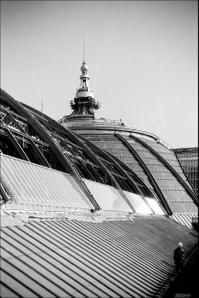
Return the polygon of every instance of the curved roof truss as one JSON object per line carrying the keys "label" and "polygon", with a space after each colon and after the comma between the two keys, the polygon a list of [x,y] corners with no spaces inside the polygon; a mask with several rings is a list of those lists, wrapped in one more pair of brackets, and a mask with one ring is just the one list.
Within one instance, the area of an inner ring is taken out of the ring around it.
{"label": "curved roof truss", "polygon": [[26,105],[16,101],[4,91],[1,91],[1,128],[0,132],[1,138],[1,151],[6,154],[10,155],[48,167],[63,171],[72,174],[82,189],[90,199],[96,211],[100,209],[98,204],[81,178],[85,178],[116,187],[133,212],[133,207],[126,197],[122,190],[136,193],[144,197],[143,191],[148,196],[152,196],[151,192],[143,182],[137,178],[135,173],[131,169],[126,170],[127,167],[100,149],[92,145],[72,132],[68,130],[49,117],[38,111]]}
{"label": "curved roof truss", "polygon": [[195,194],[192,190],[185,182],[177,172],[168,162],[165,158],[164,158],[155,150],[148,144],[142,139],[139,138],[131,134],[130,133],[129,137],[135,140],[150,151],[153,155],[155,155],[157,159],[161,161],[164,165],[172,174],[184,188],[188,194],[189,194],[196,204],[197,204],[197,199]]}

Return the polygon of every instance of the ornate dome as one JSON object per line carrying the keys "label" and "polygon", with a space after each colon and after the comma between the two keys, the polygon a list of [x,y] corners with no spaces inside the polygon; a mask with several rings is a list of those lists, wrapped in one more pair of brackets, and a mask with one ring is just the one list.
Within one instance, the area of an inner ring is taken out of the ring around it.
{"label": "ornate dome", "polygon": [[[78,109],[78,118],[73,112],[71,115],[65,116],[59,121],[64,127],[69,128],[76,133],[89,141],[89,142],[111,154],[125,164],[139,176],[139,177],[159,199],[168,211],[169,209],[174,219],[186,225],[191,225],[192,217],[196,216],[196,210],[197,198],[193,189],[184,173],[174,152],[158,137],[151,133],[128,127],[121,121],[116,121],[103,118],[96,118],[94,115],[90,118],[84,116],[82,110]],[[79,107],[81,106],[77,103]]]}

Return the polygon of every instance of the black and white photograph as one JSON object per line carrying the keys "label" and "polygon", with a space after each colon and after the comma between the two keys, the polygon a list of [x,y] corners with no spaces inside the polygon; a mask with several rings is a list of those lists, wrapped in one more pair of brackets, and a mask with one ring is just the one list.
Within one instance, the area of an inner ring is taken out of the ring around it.
{"label": "black and white photograph", "polygon": [[195,298],[199,296],[198,277],[199,273],[198,250],[198,1],[194,0],[111,0],[70,1],[64,0],[0,0],[1,60],[0,113],[0,298]]}

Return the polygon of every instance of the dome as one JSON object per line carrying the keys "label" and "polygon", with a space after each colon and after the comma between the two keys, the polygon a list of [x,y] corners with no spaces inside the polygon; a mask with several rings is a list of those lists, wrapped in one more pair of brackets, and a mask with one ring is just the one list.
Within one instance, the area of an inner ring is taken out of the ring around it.
{"label": "dome", "polygon": [[81,109],[81,104],[77,102],[76,107],[77,112],[63,117],[59,122],[66,128],[71,130],[92,144],[110,154],[119,160],[138,175],[142,181],[159,200],[169,214],[177,221],[186,225],[191,225],[192,219],[197,213],[197,198],[196,194],[184,173],[182,168],[174,151],[169,148],[164,141],[157,136],[151,133],[126,126],[122,121],[110,120],[103,118],[96,118],[93,110],[93,114],[90,118],[85,114],[85,110]]}
{"label": "dome", "polygon": [[82,136],[90,142],[114,156],[124,163],[140,177],[140,178],[159,199],[164,205],[170,208],[174,219],[185,224],[189,221],[196,215],[196,205],[197,201],[196,196],[182,169],[174,152],[167,147],[164,142],[154,135],[140,130],[130,128],[126,126],[120,121],[112,121],[104,119],[92,119],[88,120],[84,119],[78,121],[78,119],[71,120],[62,124]]}

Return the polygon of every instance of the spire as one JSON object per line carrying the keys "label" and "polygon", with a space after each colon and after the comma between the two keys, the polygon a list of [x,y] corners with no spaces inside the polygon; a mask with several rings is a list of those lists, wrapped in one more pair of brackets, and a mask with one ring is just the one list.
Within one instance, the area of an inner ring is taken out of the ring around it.
{"label": "spire", "polygon": [[71,119],[77,118],[75,119],[94,119],[94,114],[95,110],[99,108],[99,106],[98,102],[94,97],[92,90],[89,87],[89,83],[90,77],[88,73],[88,67],[85,60],[85,56],[80,69],[81,70],[80,81],[80,86],[77,90],[76,93],[76,97],[71,102],[71,107],[73,110],[72,114],[67,117]]}

